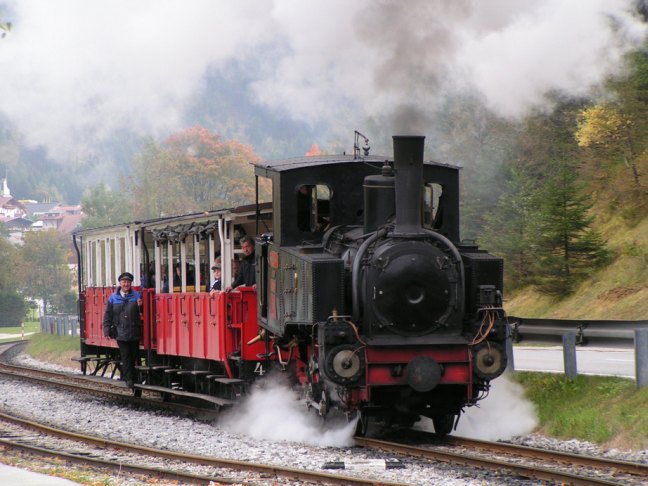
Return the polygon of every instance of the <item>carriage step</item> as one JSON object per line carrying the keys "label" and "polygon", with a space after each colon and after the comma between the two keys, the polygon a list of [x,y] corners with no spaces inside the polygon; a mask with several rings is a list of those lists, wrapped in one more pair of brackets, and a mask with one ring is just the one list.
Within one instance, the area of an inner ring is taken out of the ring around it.
{"label": "carriage step", "polygon": [[134,388],[144,390],[157,392],[163,394],[167,394],[184,397],[198,399],[210,402],[221,407],[233,406],[234,402],[233,400],[197,393],[189,392],[183,390],[164,388],[166,387],[140,384],[134,384]]}
{"label": "carriage step", "polygon": [[211,375],[207,375],[204,377],[208,380],[219,378],[227,378],[227,376],[226,375],[222,375],[210,374]]}
{"label": "carriage step", "polygon": [[87,357],[83,357],[75,358],[77,357],[71,358],[71,359],[75,361],[82,362],[90,362],[88,361],[95,362],[99,362],[107,360],[111,359],[110,358],[104,357],[89,357],[85,356]]}
{"label": "carriage step", "polygon": [[214,378],[214,381],[218,383],[229,385],[239,384],[240,383],[244,383],[244,380],[233,378],[221,377],[219,376]]}

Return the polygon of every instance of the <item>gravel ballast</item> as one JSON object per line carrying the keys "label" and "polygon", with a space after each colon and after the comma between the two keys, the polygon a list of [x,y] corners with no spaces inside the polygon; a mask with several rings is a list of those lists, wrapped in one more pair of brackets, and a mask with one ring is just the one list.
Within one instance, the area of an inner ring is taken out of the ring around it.
{"label": "gravel ballast", "polygon": [[[206,423],[161,412],[139,409],[109,402],[105,399],[92,398],[44,388],[7,379],[0,379],[0,410],[29,419],[83,434],[100,436],[112,440],[135,443],[156,448],[243,461],[257,462],[286,467],[323,471],[324,463],[343,462],[349,467],[342,473],[413,485],[433,484],[460,485],[536,484],[536,482],[502,476],[497,473],[441,464],[430,464],[414,459],[403,460],[404,469],[386,469],[368,465],[362,469],[361,464],[373,464],[368,460],[380,458],[389,459],[379,453],[351,446],[354,424],[332,430],[322,430],[319,423],[291,393],[288,388],[278,384],[255,391],[249,399],[232,413],[227,413],[216,423]],[[638,462],[648,462],[648,451],[633,452],[603,449],[582,441],[562,441],[528,434],[514,438],[513,442],[535,447],[611,457]],[[64,368],[39,362],[21,353],[15,358],[21,365],[60,370]],[[359,465],[359,471],[353,471],[353,465]]]}

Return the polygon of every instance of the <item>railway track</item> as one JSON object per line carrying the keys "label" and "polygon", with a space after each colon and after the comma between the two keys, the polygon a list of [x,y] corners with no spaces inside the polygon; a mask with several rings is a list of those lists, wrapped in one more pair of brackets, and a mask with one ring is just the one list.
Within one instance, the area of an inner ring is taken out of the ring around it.
{"label": "railway track", "polygon": [[424,446],[356,437],[356,444],[362,446],[386,452],[420,458],[431,461],[438,461],[467,466],[493,469],[501,471],[505,470],[517,476],[543,481],[551,481],[559,484],[580,485],[643,485],[648,483],[648,465],[588,456],[552,451],[502,443],[482,441],[457,437],[448,437],[443,442],[434,444],[431,440]]}
{"label": "railway track", "polygon": [[302,484],[367,486],[368,485],[395,485],[399,483],[379,481],[312,471],[210,457],[173,452],[83,435],[47,426],[0,413],[0,444],[5,447],[17,448],[32,454],[56,457],[69,462],[119,473],[126,472],[152,478],[181,481],[181,484],[238,484],[275,485],[279,482],[293,481]]}
{"label": "railway track", "polygon": [[[442,442],[433,440],[429,434],[414,432],[405,439],[415,445],[359,437],[355,439],[358,446],[400,457],[403,464],[413,457],[430,463],[431,467],[439,463],[495,471],[502,476],[561,484],[575,484],[633,485],[648,483],[648,465],[535,449],[527,447],[450,437]],[[182,454],[178,454],[95,438],[85,438],[62,431],[46,431],[62,438],[66,433],[79,444],[72,447],[73,452],[54,450],[50,453],[74,462],[87,459],[97,467],[110,469],[117,465],[119,471],[130,471],[149,476],[172,478],[187,475],[178,481],[194,484],[203,484],[207,479],[225,484],[232,476],[231,471],[241,470],[254,477],[254,483],[271,477],[275,481],[293,480],[309,484],[314,481],[323,484],[397,484],[387,482],[306,471],[307,477],[302,470]],[[85,393],[101,395],[139,404],[147,404],[153,408],[166,407],[176,413],[195,416],[205,412],[213,418],[216,412],[162,401],[158,398],[136,397],[118,381],[104,379],[91,379],[81,376],[2,364],[0,370],[1,374]],[[11,435],[4,437],[3,426],[0,430],[3,436],[1,443],[7,447],[6,441],[25,443],[23,439],[13,440]],[[192,464],[190,471],[174,466],[174,461],[178,464]],[[89,452],[91,443],[99,449],[96,454]],[[133,454],[142,456],[143,460],[130,460]],[[48,427],[40,427],[38,434],[44,434]],[[39,427],[23,423],[20,427]],[[15,419],[0,417],[3,422]],[[164,476],[164,471],[169,471],[170,476]]]}
{"label": "railway track", "polygon": [[186,403],[164,400],[162,396],[156,392],[143,391],[141,395],[135,396],[132,392],[123,382],[104,377],[83,375],[67,372],[53,371],[13,365],[2,357],[2,353],[11,351],[12,347],[21,347],[25,342],[18,342],[0,345],[0,375],[49,386],[55,388],[106,398],[116,402],[134,404],[138,406],[150,407],[159,410],[165,410],[180,415],[206,420],[211,420],[218,416],[218,410],[207,408],[203,406],[194,406]]}
{"label": "railway track", "polygon": [[[116,475],[126,472],[152,478],[179,481],[183,484],[238,484],[273,485],[290,481],[294,484],[343,485],[396,485],[400,483],[354,477],[343,475],[212,457],[180,453],[79,434],[41,424],[10,415],[0,413],[0,445],[5,448],[20,449],[31,454],[55,457],[68,462],[108,471]],[[202,413],[213,416],[215,410],[208,410],[141,397],[136,397],[119,382],[110,383],[105,379],[97,379],[0,363],[0,375],[52,387],[68,389],[75,392],[101,396],[144,404],[164,407],[189,414]]]}

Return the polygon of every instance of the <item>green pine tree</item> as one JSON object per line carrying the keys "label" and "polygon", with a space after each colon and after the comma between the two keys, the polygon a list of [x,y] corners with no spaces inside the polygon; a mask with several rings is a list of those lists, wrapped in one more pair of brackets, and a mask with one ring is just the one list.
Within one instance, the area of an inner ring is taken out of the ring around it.
{"label": "green pine tree", "polygon": [[583,192],[584,186],[578,182],[578,173],[574,164],[567,160],[555,159],[549,164],[546,183],[536,194],[536,205],[540,209],[534,222],[536,238],[533,250],[538,289],[552,295],[563,295],[571,293],[577,284],[585,278],[595,269],[605,264],[609,258],[609,253],[600,235],[590,227],[594,218],[590,214],[592,205],[589,195]]}

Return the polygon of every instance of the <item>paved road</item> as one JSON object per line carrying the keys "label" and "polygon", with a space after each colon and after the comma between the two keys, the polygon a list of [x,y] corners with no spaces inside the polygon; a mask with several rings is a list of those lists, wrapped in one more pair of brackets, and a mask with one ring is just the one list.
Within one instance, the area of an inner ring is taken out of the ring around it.
{"label": "paved road", "polygon": [[[578,373],[584,374],[618,376],[620,377],[635,378],[635,366],[634,349],[624,349],[576,347]],[[559,346],[553,347],[530,347],[514,346],[514,363],[516,371],[529,371],[564,372],[563,348]]]}

